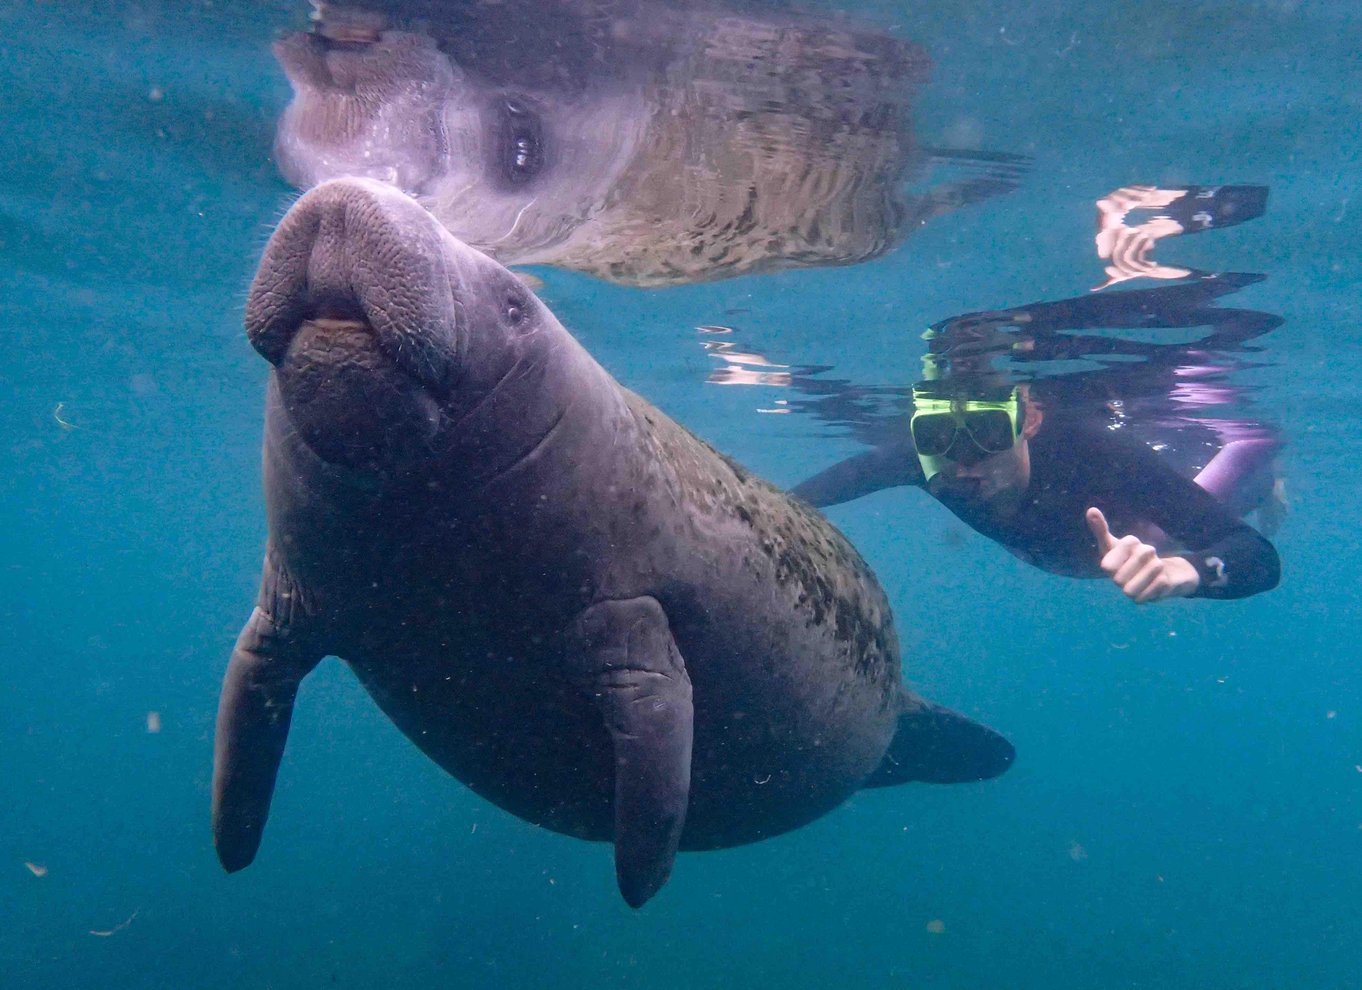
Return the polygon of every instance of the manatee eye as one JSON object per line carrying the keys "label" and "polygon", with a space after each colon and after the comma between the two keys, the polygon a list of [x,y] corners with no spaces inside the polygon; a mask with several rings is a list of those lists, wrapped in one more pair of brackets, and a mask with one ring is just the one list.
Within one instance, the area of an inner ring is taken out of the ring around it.
{"label": "manatee eye", "polygon": [[520,324],[524,318],[524,310],[519,299],[512,298],[507,300],[505,314],[509,322],[516,325]]}
{"label": "manatee eye", "polygon": [[503,101],[501,108],[501,122],[498,144],[499,162],[503,175],[515,186],[532,180],[541,170],[544,163],[542,129],[539,117],[521,99],[510,97]]}

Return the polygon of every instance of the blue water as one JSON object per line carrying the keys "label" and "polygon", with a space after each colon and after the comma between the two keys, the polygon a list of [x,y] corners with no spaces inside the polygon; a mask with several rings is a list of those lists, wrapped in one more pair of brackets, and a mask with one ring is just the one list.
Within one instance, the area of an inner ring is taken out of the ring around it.
{"label": "blue water", "polygon": [[1286,319],[1264,342],[1271,364],[1245,373],[1259,412],[1283,428],[1289,516],[1276,541],[1286,569],[1279,589],[1241,602],[1175,601],[1136,609],[1104,582],[1073,582],[1032,570],[965,528],[921,492],[895,488],[830,511],[888,588],[915,687],[1004,731],[1020,752],[1014,769],[987,785],[870,791],[799,833],[727,852],[683,855],[666,890],[638,913],[615,893],[609,850],[541,831],[491,807],[431,765],[381,715],[340,662],[328,661],[304,685],[263,851],[253,868],[228,878],[215,861],[207,821],[213,721],[225,658],[255,593],[264,534],[258,458],[265,367],[239,329],[245,292],[265,238],[294,195],[268,160],[274,121],[289,95],[267,47],[275,29],[304,22],[300,4],[0,3],[0,362],[4,382],[0,616],[9,634],[0,687],[0,985],[18,987],[678,987],[1341,988],[1362,986],[1362,685],[1357,674],[1359,274],[1362,13],[1347,2],[862,5],[850,11],[925,45],[936,65],[914,113],[922,139],[1024,154],[1035,159],[1021,190],[931,223],[899,249],[872,262],[645,292],[544,268],[542,298],[619,379],[755,471],[788,486],[858,447],[806,417],[761,415],[780,390],[705,385],[715,360],[698,345],[698,324],[733,324],[748,346],[868,383],[913,381],[925,325],[955,313],[1082,294],[1101,277],[1091,246],[1093,199],[1124,183],[1261,183],[1273,191],[1263,219],[1157,250],[1181,263],[1269,274],[1234,301]]}

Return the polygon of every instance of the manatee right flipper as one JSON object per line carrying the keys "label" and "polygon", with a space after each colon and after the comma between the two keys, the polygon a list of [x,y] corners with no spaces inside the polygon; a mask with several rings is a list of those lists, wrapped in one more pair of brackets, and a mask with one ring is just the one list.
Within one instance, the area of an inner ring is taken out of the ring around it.
{"label": "manatee right flipper", "polygon": [[573,679],[595,701],[612,741],[614,753],[614,839],[617,882],[623,898],[632,907],[640,907],[666,883],[673,865],[689,801],[693,723],[692,685],[660,604],[651,597],[599,603],[582,612],[569,631],[566,656]]}
{"label": "manatee right flipper", "polygon": [[1001,734],[950,709],[913,697],[899,718],[896,733],[881,764],[862,785],[863,788],[889,786],[909,782],[960,783],[984,780],[999,776],[1009,768],[1015,757],[1015,749]]}
{"label": "manatee right flipper", "polygon": [[217,718],[212,793],[212,826],[218,859],[229,873],[251,864],[259,847],[285,745],[299,682],[318,664],[324,653],[306,644],[307,613],[299,594],[271,553],[267,554],[259,599],[234,648],[223,684]]}

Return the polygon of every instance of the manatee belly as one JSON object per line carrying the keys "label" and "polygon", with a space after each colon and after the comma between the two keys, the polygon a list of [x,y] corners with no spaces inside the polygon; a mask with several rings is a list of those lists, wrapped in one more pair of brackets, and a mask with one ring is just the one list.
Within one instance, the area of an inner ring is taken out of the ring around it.
{"label": "manatee belly", "polygon": [[[435,763],[483,798],[522,819],[566,835],[603,842],[613,839],[613,748],[598,711],[582,691],[541,664],[513,659],[514,653],[479,649],[475,655],[348,661],[366,688],[392,722]],[[793,719],[782,699],[756,697],[750,689],[732,690],[744,679],[723,676],[716,665],[699,656],[688,665],[695,688],[695,728],[690,799],[681,849],[704,850],[750,843],[801,827],[840,805],[877,766],[893,733],[893,713],[864,712],[849,720],[845,711],[811,732],[807,714]]]}

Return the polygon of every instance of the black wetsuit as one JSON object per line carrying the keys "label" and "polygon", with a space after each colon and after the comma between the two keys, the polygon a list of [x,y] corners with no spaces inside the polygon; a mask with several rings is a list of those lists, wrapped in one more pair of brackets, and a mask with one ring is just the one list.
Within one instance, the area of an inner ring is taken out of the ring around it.
{"label": "black wetsuit", "polygon": [[[1191,562],[1201,578],[1195,597],[1240,598],[1270,589],[1279,581],[1280,561],[1272,544],[1249,526],[1233,516],[1213,496],[1168,466],[1146,445],[1125,439],[1102,424],[1051,419],[1029,441],[1031,476],[1027,489],[1005,509],[930,486],[934,496],[968,525],[1031,564],[1054,573],[1077,577],[1103,577],[1097,544],[1084,518],[1087,507],[1096,505],[1107,518],[1113,535],[1135,534],[1146,540],[1154,525],[1177,546],[1169,548],[1156,538],[1148,541]],[[901,441],[848,459],[799,484],[792,493],[817,506],[835,505],[884,488],[907,485],[928,488],[907,429]]]}

